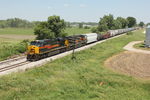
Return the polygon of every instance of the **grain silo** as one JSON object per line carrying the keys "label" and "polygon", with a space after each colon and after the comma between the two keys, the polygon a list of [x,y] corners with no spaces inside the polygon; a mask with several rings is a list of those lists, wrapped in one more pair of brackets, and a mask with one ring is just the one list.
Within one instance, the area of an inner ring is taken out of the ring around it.
{"label": "grain silo", "polygon": [[146,29],[146,36],[145,45],[146,47],[150,47],[150,27],[149,25]]}

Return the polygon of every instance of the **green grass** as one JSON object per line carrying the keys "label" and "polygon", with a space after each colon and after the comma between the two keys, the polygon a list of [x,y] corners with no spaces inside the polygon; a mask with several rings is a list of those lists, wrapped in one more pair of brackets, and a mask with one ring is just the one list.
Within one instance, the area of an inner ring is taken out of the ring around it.
{"label": "green grass", "polygon": [[26,46],[24,45],[27,45],[21,42],[0,42],[1,43],[0,48],[0,61],[3,60],[4,60],[8,57],[22,53],[24,53],[26,50]]}
{"label": "green grass", "polygon": [[[5,29],[0,29],[0,35],[8,34],[21,35],[34,35],[34,30],[29,28],[3,28]],[[78,34],[89,33],[90,31],[90,29],[86,29],[72,28],[66,28],[65,32],[69,34],[68,35]]]}
{"label": "green grass", "polygon": [[145,47],[145,44],[143,43],[138,43],[140,44],[135,44],[134,47],[138,49],[147,50],[149,50],[150,52],[150,48]]}
{"label": "green grass", "polygon": [[64,31],[67,33],[69,34],[67,35],[72,35],[81,34],[90,33],[91,31],[91,29],[85,29],[81,28],[83,29],[77,28],[68,28]]}
{"label": "green grass", "polygon": [[22,35],[34,35],[33,30],[34,29],[26,28],[3,28],[5,29],[0,29],[0,35],[5,34],[9,34]]}
{"label": "green grass", "polygon": [[[143,31],[137,31],[132,35],[128,35],[122,36],[116,39],[109,40],[101,44],[99,44],[89,49],[76,53],[76,60],[72,61],[71,59],[71,55],[65,57],[54,61],[43,66],[38,68],[28,70],[23,73],[15,73],[10,75],[4,76],[0,78],[0,98],[3,100],[14,100],[12,99],[19,100],[150,100],[150,81],[146,81],[134,78],[130,76],[120,74],[109,69],[104,66],[104,61],[111,56],[123,51],[123,47],[127,44],[132,41],[139,40],[143,40],[144,38],[143,34],[140,33]],[[100,85],[101,81],[105,84]]]}

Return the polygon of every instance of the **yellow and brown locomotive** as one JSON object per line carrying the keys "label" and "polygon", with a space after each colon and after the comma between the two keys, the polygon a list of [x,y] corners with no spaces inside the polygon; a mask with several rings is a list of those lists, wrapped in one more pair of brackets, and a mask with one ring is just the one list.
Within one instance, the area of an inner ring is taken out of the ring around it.
{"label": "yellow and brown locomotive", "polygon": [[32,41],[28,47],[27,60],[31,61],[35,61],[40,59],[52,56],[66,51],[71,50],[75,47],[76,48],[80,47],[86,44],[86,39],[84,35],[78,35],[74,36],[70,36],[62,38],[50,39],[38,40]]}

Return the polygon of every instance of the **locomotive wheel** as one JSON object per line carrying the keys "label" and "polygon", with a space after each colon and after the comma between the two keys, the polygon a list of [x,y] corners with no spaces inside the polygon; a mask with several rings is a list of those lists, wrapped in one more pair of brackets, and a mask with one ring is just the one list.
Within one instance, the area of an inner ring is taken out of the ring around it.
{"label": "locomotive wheel", "polygon": [[28,56],[27,54],[27,60],[29,61],[31,59],[29,54]]}
{"label": "locomotive wheel", "polygon": [[60,53],[62,53],[66,51],[66,48],[64,48],[60,50]]}
{"label": "locomotive wheel", "polygon": [[66,51],[70,51],[71,49],[70,45],[69,47],[66,48]]}
{"label": "locomotive wheel", "polygon": [[38,55],[34,55],[34,56],[33,60],[36,61],[40,60],[40,56]]}

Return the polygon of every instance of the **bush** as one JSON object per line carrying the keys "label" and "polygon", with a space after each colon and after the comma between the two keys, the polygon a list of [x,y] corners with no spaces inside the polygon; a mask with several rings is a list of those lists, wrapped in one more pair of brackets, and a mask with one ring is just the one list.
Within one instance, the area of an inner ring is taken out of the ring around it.
{"label": "bush", "polygon": [[90,27],[89,26],[85,26],[84,29],[90,29]]}
{"label": "bush", "polygon": [[27,48],[29,41],[30,40],[23,40],[23,41],[18,44],[17,44],[15,48],[16,48],[16,52],[20,53],[24,53],[27,49]]}
{"label": "bush", "polygon": [[99,33],[98,29],[95,27],[94,26],[91,30],[92,33]]}
{"label": "bush", "polygon": [[10,56],[16,55],[17,54],[24,53],[27,49],[28,44],[29,40],[23,40],[22,42],[14,44],[8,42],[4,42],[0,43],[2,44],[0,47],[0,60],[3,60]]}
{"label": "bush", "polygon": [[133,35],[133,32],[127,32],[127,35]]}
{"label": "bush", "polygon": [[17,54],[18,53],[24,53],[26,50],[26,48],[24,44],[19,44],[15,46]]}

